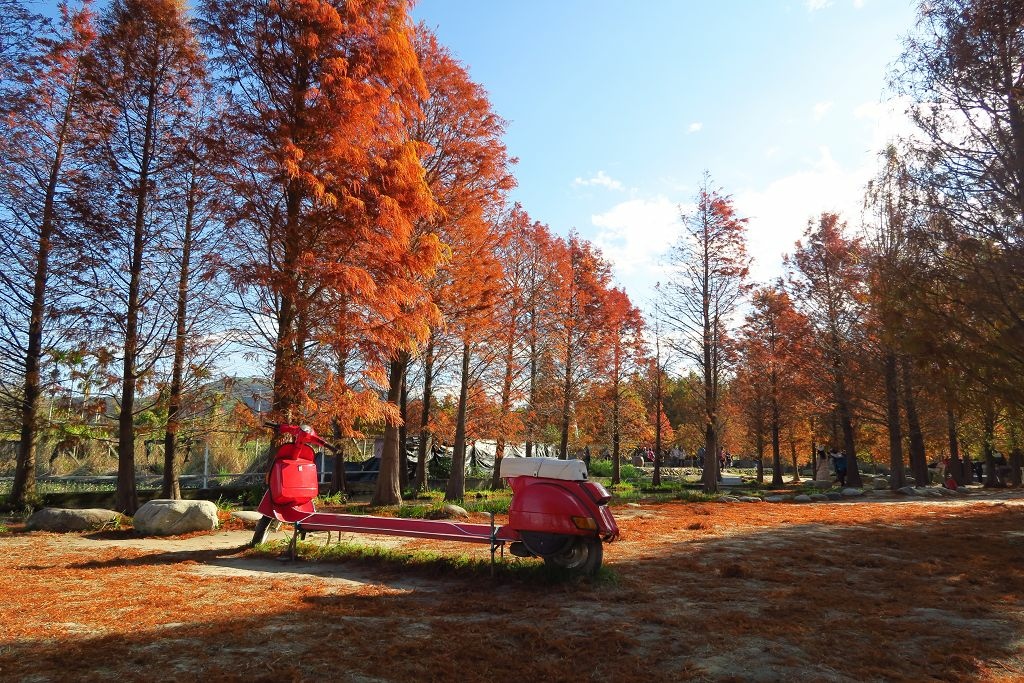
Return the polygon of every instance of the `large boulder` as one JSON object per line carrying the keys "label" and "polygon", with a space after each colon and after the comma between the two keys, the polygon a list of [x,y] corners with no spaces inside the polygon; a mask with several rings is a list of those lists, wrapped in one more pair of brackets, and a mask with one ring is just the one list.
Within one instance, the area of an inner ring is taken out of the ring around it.
{"label": "large boulder", "polygon": [[134,527],[140,534],[164,536],[183,534],[198,531],[208,531],[218,528],[217,506],[212,502],[203,500],[171,500],[159,499],[147,502],[136,512],[133,522]]}
{"label": "large boulder", "polygon": [[94,530],[109,524],[115,524],[121,515],[114,511],[102,509],[78,509],[44,508],[30,516],[26,523],[26,529],[32,531],[51,531],[58,532]]}

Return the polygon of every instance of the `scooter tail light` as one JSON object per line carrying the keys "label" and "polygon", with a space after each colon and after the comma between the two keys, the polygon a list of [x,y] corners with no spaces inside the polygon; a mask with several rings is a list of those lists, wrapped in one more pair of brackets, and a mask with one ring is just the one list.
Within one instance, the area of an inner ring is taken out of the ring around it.
{"label": "scooter tail light", "polygon": [[584,516],[574,516],[571,518],[577,529],[586,530],[597,531],[598,527],[596,522],[593,518]]}

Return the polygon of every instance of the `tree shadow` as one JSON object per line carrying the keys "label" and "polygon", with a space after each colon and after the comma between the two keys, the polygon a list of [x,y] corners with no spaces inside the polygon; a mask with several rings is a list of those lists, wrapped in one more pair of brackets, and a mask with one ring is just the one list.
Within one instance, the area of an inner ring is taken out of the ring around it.
{"label": "tree shadow", "polygon": [[[362,583],[357,588],[334,582],[308,584],[290,603],[217,610],[215,602],[206,620],[184,624],[146,624],[117,634],[9,641],[0,650],[0,677],[64,678],[70,670],[81,680],[150,680],[160,671],[183,679],[226,680],[485,680],[511,676],[550,680],[835,680],[973,680],[1024,676],[1019,634],[1024,626],[1024,547],[1018,535],[1024,523],[1024,509],[996,507],[936,518],[911,512],[895,522],[848,525],[830,519],[825,505],[821,522],[726,535],[694,532],[685,539],[659,545],[640,559],[616,559],[614,543],[605,554],[618,580],[541,585],[530,581],[496,580],[464,568],[415,567],[403,560],[386,557],[340,562],[285,563],[237,555],[237,549],[187,551],[74,565],[85,570],[193,562],[209,566],[255,567],[276,582],[299,569],[328,569],[337,577]],[[184,600],[211,587],[198,575],[195,582],[166,586]]]}

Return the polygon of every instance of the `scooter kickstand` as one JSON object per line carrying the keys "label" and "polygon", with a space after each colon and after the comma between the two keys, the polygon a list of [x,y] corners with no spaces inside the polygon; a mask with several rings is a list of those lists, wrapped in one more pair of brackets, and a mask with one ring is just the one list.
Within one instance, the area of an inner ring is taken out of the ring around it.
{"label": "scooter kickstand", "polygon": [[493,578],[495,570],[495,556],[496,550],[500,548],[501,558],[504,561],[504,549],[505,541],[497,539],[496,530],[494,519],[494,511],[489,512],[491,529],[490,536],[490,557],[491,561],[490,568],[490,574]]}

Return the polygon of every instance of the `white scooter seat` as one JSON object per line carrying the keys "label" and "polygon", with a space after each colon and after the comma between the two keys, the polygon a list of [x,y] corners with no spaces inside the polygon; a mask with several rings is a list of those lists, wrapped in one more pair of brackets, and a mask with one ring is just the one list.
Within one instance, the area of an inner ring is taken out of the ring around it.
{"label": "white scooter seat", "polygon": [[587,479],[587,472],[585,464],[581,461],[573,459],[569,460],[561,460],[556,458],[536,457],[523,458],[513,457],[506,457],[501,459],[499,473],[502,478],[508,478],[520,476],[526,476],[576,481],[582,481]]}

